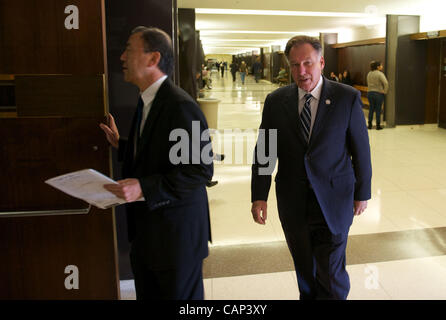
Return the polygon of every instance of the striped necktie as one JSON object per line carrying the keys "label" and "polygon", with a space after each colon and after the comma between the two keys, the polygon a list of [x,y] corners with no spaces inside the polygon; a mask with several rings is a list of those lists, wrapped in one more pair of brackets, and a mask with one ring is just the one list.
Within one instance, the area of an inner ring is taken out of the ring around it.
{"label": "striped necktie", "polygon": [[305,101],[304,106],[301,112],[300,117],[302,125],[302,132],[305,139],[308,144],[310,136],[311,118],[311,113],[310,102],[313,97],[311,94],[306,94],[304,97]]}

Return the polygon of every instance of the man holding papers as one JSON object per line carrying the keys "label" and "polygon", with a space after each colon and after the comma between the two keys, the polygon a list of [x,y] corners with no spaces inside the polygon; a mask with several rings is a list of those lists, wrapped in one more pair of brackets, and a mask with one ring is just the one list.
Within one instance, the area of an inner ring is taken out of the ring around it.
{"label": "man holding papers", "polygon": [[[198,106],[188,94],[174,85],[168,77],[173,71],[174,62],[171,38],[164,32],[156,28],[138,27],[132,31],[121,58],[125,80],[138,86],[140,90],[139,100],[128,139],[121,138],[112,115],[108,116],[108,125],[100,124],[112,146],[118,149],[118,157],[123,163],[123,178],[118,183],[103,186],[108,190],[126,201],[131,248],[130,257],[135,280],[137,299],[203,299],[202,261],[208,254],[208,242],[210,238],[208,201],[205,183],[210,180],[213,174],[212,155],[206,120]],[[171,150],[180,150],[182,160],[178,162],[178,153]],[[183,148],[178,149],[178,136]],[[143,197],[146,201],[135,201]],[[207,152],[207,157],[201,156]]]}

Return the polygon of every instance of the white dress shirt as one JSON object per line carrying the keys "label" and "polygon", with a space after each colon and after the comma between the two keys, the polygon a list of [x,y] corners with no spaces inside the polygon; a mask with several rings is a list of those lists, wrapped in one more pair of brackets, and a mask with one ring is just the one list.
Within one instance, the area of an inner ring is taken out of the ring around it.
{"label": "white dress shirt", "polygon": [[144,127],[146,121],[152,105],[154,99],[160,87],[167,77],[167,75],[164,75],[151,85],[145,90],[141,93],[141,97],[143,101],[144,104],[139,135],[141,135],[143,131]]}
{"label": "white dress shirt", "polygon": [[311,121],[309,137],[311,137],[311,135],[315,120],[319,102],[321,94],[322,88],[323,79],[322,74],[319,81],[319,82],[311,92],[307,92],[304,90],[300,88],[298,88],[298,92],[299,100],[298,106],[299,116],[302,111],[305,103],[305,99],[304,96],[309,93],[314,97],[310,100],[311,117]]}

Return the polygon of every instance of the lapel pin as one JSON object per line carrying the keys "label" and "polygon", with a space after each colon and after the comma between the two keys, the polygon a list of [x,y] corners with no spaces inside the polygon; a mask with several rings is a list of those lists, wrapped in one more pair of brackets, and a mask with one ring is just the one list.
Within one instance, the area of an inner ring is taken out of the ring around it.
{"label": "lapel pin", "polygon": [[328,105],[332,104],[331,103],[331,100],[328,99],[324,102]]}

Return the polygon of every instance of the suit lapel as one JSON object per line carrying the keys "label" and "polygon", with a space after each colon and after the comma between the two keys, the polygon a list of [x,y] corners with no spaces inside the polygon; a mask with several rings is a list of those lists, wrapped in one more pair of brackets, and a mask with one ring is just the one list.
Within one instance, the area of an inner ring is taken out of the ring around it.
{"label": "suit lapel", "polygon": [[316,117],[310,139],[310,145],[316,138],[324,126],[324,124],[328,117],[330,112],[333,108],[334,102],[332,98],[332,88],[330,83],[324,76],[323,81],[323,85],[319,101]]}
{"label": "suit lapel", "polygon": [[143,149],[145,148],[151,136],[153,130],[154,124],[158,118],[162,109],[165,99],[167,95],[166,94],[169,90],[171,84],[169,79],[166,79],[162,84],[159,89],[154,99],[148,115],[140,138],[135,159],[134,164],[136,165],[139,160],[140,160]]}

